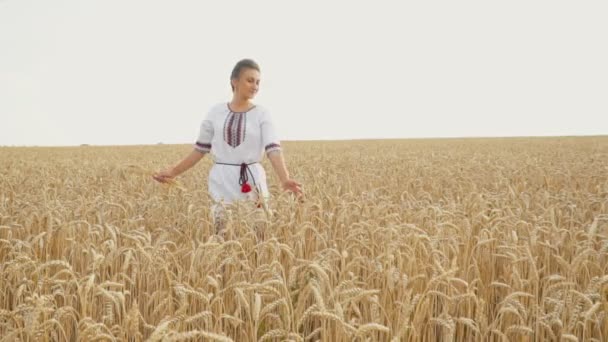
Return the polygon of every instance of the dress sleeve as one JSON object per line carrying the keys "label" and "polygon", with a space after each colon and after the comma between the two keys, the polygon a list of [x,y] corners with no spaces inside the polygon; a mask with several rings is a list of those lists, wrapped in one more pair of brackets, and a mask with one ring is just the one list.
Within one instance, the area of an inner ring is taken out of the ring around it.
{"label": "dress sleeve", "polygon": [[260,122],[262,137],[262,143],[264,147],[266,155],[267,154],[274,151],[280,151],[281,149],[280,141],[276,133],[273,121],[269,113],[265,110],[263,113],[261,123]]}
{"label": "dress sleeve", "polygon": [[200,128],[199,135],[194,146],[196,150],[202,153],[209,153],[211,149],[211,143],[213,138],[214,132],[213,123],[211,119],[211,110],[202,122]]}

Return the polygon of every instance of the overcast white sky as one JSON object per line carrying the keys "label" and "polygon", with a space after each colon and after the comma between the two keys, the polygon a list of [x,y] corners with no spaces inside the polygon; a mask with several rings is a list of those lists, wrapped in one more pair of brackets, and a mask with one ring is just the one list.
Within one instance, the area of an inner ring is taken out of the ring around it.
{"label": "overcast white sky", "polygon": [[247,57],[257,60],[262,67],[262,84],[256,102],[270,109],[282,140],[481,136],[582,135],[608,134],[608,1],[511,0],[507,1],[278,1],[37,0],[0,0],[0,145],[45,145],[191,143],[196,138],[199,125],[210,105],[230,99],[229,74],[237,60]]}

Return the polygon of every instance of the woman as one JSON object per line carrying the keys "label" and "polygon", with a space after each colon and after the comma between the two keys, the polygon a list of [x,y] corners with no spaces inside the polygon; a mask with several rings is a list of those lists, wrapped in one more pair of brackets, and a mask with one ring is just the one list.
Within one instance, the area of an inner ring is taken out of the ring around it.
{"label": "woman", "polygon": [[267,110],[261,106],[252,104],[252,101],[259,89],[260,79],[260,69],[257,63],[249,59],[243,59],[236,64],[231,74],[232,100],[228,103],[223,103],[213,106],[201,124],[199,136],[194,146],[194,150],[176,165],[158,173],[153,176],[158,182],[166,182],[191,168],[207,154],[211,152],[215,163],[209,172],[208,187],[214,202],[212,210],[216,226],[216,234],[222,227],[218,220],[223,216],[222,204],[229,204],[239,200],[253,200],[259,208],[269,196],[265,172],[260,163],[264,153],[268,156],[284,190],[288,190],[298,195],[302,195],[301,184],[291,178],[285,164],[279,140],[276,135],[271,118]]}

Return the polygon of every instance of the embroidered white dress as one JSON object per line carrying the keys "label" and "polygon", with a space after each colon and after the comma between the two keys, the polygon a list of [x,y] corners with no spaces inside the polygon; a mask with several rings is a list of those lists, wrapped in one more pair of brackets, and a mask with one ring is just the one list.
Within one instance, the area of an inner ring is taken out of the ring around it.
{"label": "embroidered white dress", "polygon": [[[201,153],[211,153],[214,162],[208,178],[208,189],[214,201],[214,212],[219,203],[229,204],[237,200],[256,199],[258,191],[265,198],[269,197],[265,171],[260,162],[265,154],[281,149],[280,142],[276,134],[272,120],[267,110],[261,106],[256,106],[245,112],[238,112],[232,111],[227,102],[212,106],[201,125],[199,135],[194,147]],[[246,178],[253,191],[246,193],[242,192],[242,163],[247,163]]]}

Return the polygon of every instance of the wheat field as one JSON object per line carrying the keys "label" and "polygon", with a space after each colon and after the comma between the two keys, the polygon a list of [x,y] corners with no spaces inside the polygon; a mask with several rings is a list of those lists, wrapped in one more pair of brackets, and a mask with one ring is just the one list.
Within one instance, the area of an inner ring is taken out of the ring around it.
{"label": "wheat field", "polygon": [[246,205],[235,207],[227,223],[224,240],[213,235],[206,176],[212,161],[207,157],[172,185],[155,183],[148,174],[176,162],[192,149],[188,145],[104,147],[0,147],[0,341],[596,341],[608,340],[608,137],[551,138],[439,139],[284,143],[285,157],[292,176],[303,183],[306,199],[303,204],[280,192],[268,160],[263,162],[269,176],[272,196],[267,213],[251,212]]}

